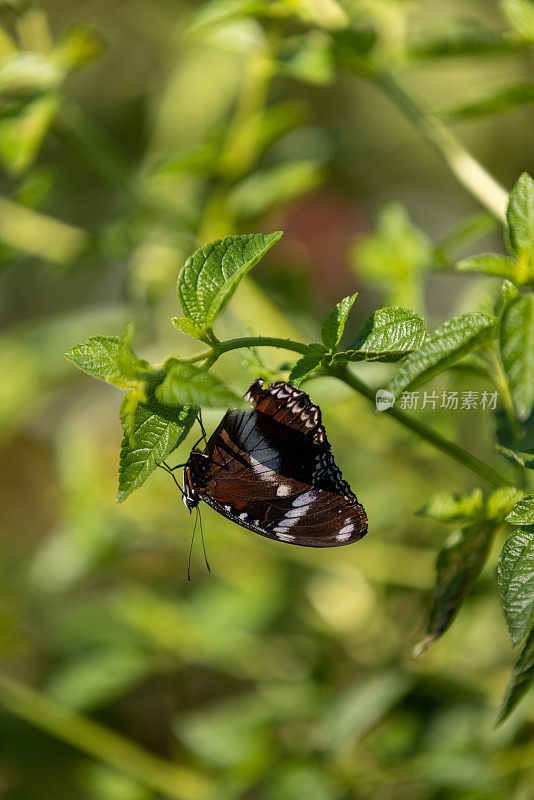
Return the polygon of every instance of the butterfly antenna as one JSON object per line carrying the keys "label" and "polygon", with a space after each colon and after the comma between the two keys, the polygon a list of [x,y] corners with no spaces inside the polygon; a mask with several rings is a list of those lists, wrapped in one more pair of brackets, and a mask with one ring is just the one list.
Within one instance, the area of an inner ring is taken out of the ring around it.
{"label": "butterfly antenna", "polygon": [[203,533],[202,519],[200,509],[201,508],[197,507],[197,515],[200,519],[200,528],[201,538],[203,549],[203,551],[206,567],[209,574],[211,571],[210,566],[207,558],[204,538]]}
{"label": "butterfly antenna", "polygon": [[191,580],[191,564],[192,552],[195,536],[198,519],[199,515],[199,510],[197,506],[197,512],[190,545],[188,558],[187,573],[187,581],[190,582]]}

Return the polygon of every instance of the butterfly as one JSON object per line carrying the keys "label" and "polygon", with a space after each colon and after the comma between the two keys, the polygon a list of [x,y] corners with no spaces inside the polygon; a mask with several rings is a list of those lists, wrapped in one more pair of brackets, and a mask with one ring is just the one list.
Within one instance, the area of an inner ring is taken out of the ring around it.
{"label": "butterfly", "polygon": [[251,385],[244,397],[254,405],[250,410],[227,412],[208,441],[202,428],[205,447],[203,451],[193,448],[183,471],[183,501],[190,512],[202,500],[223,516],[241,526],[270,539],[306,547],[327,547],[351,544],[367,533],[367,518],[364,508],[353,493],[335,463],[322,421],[321,412],[307,394],[287,382],[277,381],[264,388],[262,379],[257,379]]}

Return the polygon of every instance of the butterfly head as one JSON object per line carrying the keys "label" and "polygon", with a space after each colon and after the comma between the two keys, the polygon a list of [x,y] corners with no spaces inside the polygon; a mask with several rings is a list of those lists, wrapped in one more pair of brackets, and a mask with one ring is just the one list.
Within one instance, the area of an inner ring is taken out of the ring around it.
{"label": "butterfly head", "polygon": [[209,466],[209,461],[206,454],[193,450],[190,455],[189,459],[184,468],[183,477],[183,501],[190,512],[194,508],[199,505],[200,499],[199,491],[205,484],[205,473]]}

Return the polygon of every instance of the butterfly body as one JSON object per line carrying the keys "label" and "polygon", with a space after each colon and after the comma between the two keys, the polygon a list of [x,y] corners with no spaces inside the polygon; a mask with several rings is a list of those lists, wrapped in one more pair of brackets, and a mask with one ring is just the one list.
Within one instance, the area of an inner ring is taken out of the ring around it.
{"label": "butterfly body", "polygon": [[358,540],[368,531],[365,510],[351,490],[334,461],[322,422],[320,410],[305,393],[286,382],[278,381],[263,389],[261,380],[255,380],[245,395],[255,406],[249,411],[228,411],[207,443],[204,453],[193,449],[184,470],[184,502],[190,510],[202,500],[223,516],[250,530],[272,539],[302,546],[321,547],[345,545]]}

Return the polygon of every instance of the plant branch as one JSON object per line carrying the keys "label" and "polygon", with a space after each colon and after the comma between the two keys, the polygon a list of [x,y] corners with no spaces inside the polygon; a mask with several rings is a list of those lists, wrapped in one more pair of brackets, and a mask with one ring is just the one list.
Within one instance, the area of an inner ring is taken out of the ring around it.
{"label": "plant branch", "polygon": [[[381,413],[391,416],[422,439],[481,477],[489,483],[495,486],[511,485],[511,481],[494,469],[439,433],[398,408],[393,407]],[[375,404],[375,391],[349,371],[345,366],[331,373]]]}
{"label": "plant branch", "polygon": [[202,800],[213,795],[214,788],[211,782],[198,773],[178,766],[148,752],[132,741],[89,719],[59,705],[24,684],[0,674],[0,704],[11,713],[105,763],[143,785],[151,788],[159,794],[178,800]]}
{"label": "plant branch", "polygon": [[502,395],[504,406],[510,427],[515,443],[517,443],[520,437],[520,433],[519,426],[514,407],[507,379],[494,347],[491,346],[486,348],[486,351],[489,355],[490,361],[493,368],[493,378]]}
{"label": "plant branch", "polygon": [[506,191],[494,178],[469,152],[439,118],[426,111],[390,72],[376,72],[375,77],[378,84],[403,111],[423,137],[440,153],[459,182],[484,206],[500,221],[504,222],[508,196]]}
{"label": "plant branch", "polygon": [[[494,346],[490,346],[484,349],[488,354],[493,379],[501,394],[504,407],[514,444],[514,449],[517,448],[520,437],[520,429],[509,387],[508,381]],[[517,478],[517,484],[526,491],[528,490],[527,470],[523,468],[520,464],[515,464],[515,471]]]}
{"label": "plant branch", "polygon": [[200,361],[207,360],[212,364],[218,359],[220,355],[233,350],[258,346],[270,347],[289,350],[304,355],[308,353],[309,349],[307,345],[283,338],[258,336],[256,337],[242,337],[220,342],[215,346],[210,349],[192,356],[180,359],[186,363],[195,363]]}

